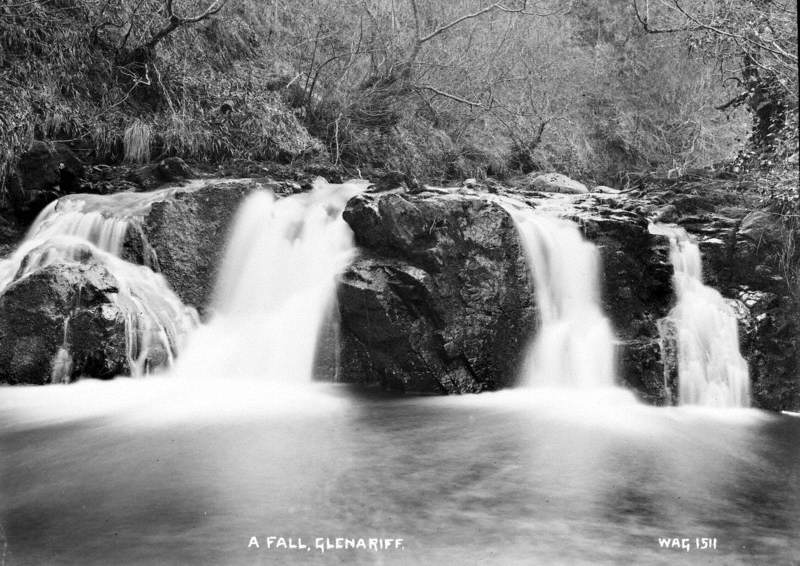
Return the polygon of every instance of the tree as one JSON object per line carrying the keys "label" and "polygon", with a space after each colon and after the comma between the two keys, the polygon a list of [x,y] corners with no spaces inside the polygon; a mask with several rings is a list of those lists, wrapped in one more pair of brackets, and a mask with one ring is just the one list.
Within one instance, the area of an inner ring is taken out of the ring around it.
{"label": "tree", "polygon": [[[682,0],[661,0],[652,3],[648,0],[632,0],[635,14],[643,29],[650,34],[685,34],[690,45],[715,61],[725,80],[734,82],[739,86],[737,95],[718,106],[719,111],[744,106],[753,114],[753,126],[750,138],[751,149],[761,155],[790,154],[797,151],[798,71],[797,4],[795,0],[705,0],[697,2]],[[733,72],[728,66],[733,62],[738,66]]]}

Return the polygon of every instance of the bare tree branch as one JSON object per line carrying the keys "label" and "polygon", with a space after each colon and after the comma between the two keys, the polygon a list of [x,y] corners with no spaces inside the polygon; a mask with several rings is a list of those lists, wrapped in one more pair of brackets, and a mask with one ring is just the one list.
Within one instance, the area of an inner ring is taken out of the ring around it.
{"label": "bare tree branch", "polygon": [[645,32],[652,34],[675,33],[697,31],[701,28],[697,27],[664,28],[651,28],[649,21],[648,1],[645,0],[646,10],[644,16],[640,13],[637,0],[632,0],[632,3],[637,20],[641,23]]}
{"label": "bare tree branch", "polygon": [[[417,42],[421,44],[430,40],[457,25],[467,20],[475,18],[499,8],[501,2],[497,2],[475,12],[466,14],[459,17],[446,24],[439,27],[423,37],[417,37]],[[415,0],[411,0],[414,7],[416,4]]]}
{"label": "bare tree branch", "polygon": [[436,94],[460,103],[479,108],[487,108],[483,103],[469,100],[441,90],[429,85],[414,85],[414,89],[421,89],[430,91]]}
{"label": "bare tree branch", "polygon": [[156,32],[144,45],[148,49],[154,48],[161,40],[181,26],[196,23],[208,18],[218,13],[226,4],[228,0],[214,0],[205,11],[195,16],[183,17],[176,15],[173,8],[173,0],[165,0],[165,11],[169,22]]}
{"label": "bare tree branch", "polygon": [[718,27],[699,21],[696,17],[691,14],[680,4],[679,0],[674,0],[675,8],[689,20],[697,25],[697,29],[702,29],[710,31],[719,35],[741,40],[779,56],[783,56],[788,58],[795,63],[799,60],[797,57],[790,54],[783,50],[775,50],[765,43],[757,41],[749,37],[724,30]]}

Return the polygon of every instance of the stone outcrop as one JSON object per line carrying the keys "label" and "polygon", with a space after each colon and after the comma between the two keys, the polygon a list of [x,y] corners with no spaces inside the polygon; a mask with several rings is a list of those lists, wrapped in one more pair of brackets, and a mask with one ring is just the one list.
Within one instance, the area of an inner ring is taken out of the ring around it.
{"label": "stone outcrop", "polygon": [[242,201],[248,194],[262,186],[251,182],[214,182],[195,190],[174,193],[160,202],[153,203],[142,221],[141,226],[130,229],[124,247],[124,256],[130,261],[148,266],[163,275],[184,304],[195,307],[202,314],[206,313],[210,303],[217,272],[222,262],[227,236],[237,210]]}
{"label": "stone outcrop", "polygon": [[589,192],[585,185],[562,174],[556,173],[547,173],[549,174],[534,175],[529,176],[529,188],[532,190],[548,193],[584,194]]}
{"label": "stone outcrop", "polygon": [[[338,311],[330,315],[317,365],[321,376],[335,374],[338,381],[371,384],[417,393],[477,392],[512,385],[536,321],[532,279],[512,219],[487,193],[510,194],[500,186],[453,189],[391,189],[388,185],[350,200],[344,213],[361,252],[342,276],[338,290]],[[771,409],[800,410],[800,300],[790,292],[785,244],[790,236],[777,214],[740,199],[728,187],[672,184],[614,194],[549,195],[522,189],[513,194],[537,207],[555,200],[568,202],[562,213],[579,224],[585,237],[597,245],[602,256],[602,301],[620,340],[618,354],[620,379],[651,404],[674,403],[674,368],[663,364],[658,325],[674,304],[668,239],[648,233],[648,222],[657,220],[681,225],[697,240],[703,253],[704,280],[730,299],[741,321],[740,347],[749,364],[755,406]],[[50,266],[12,283],[0,297],[0,380],[13,383],[50,381],[63,344],[70,343],[69,376],[82,374],[107,377],[127,371],[122,315],[111,300],[117,284],[112,275],[90,259],[78,265]],[[241,201],[261,184],[228,180],[165,192],[128,231],[123,254],[128,261],[149,266],[164,276],[183,302],[207,315],[216,274],[222,262],[227,235]],[[291,180],[265,183],[278,194],[290,194],[310,187]]]}
{"label": "stone outcrop", "polygon": [[190,167],[181,159],[177,157],[170,157],[164,159],[157,163],[148,164],[129,171],[127,175],[127,180],[137,185],[142,190],[152,190],[161,186],[167,183],[173,183],[193,178],[194,174]]}
{"label": "stone outcrop", "polygon": [[[118,284],[112,275],[102,266],[87,259],[86,263],[48,266],[12,283],[0,297],[0,382],[41,384],[63,379],[69,380],[80,375],[110,378],[128,371],[124,315],[116,305],[112,297],[118,290]],[[66,345],[71,353],[69,364],[59,371],[56,367],[58,350]]]}
{"label": "stone outcrop", "polygon": [[598,246],[601,256],[601,294],[605,313],[609,316],[620,342],[618,353],[619,376],[624,383],[636,390],[643,399],[653,404],[667,404],[668,393],[664,386],[663,369],[660,358],[658,321],[668,313],[673,297],[671,282],[672,269],[669,263],[669,245],[665,240],[652,236],[648,230],[648,221],[644,210],[636,203],[624,198],[597,196],[586,196],[574,203],[570,218],[579,223],[584,236]]}
{"label": "stone outcrop", "polygon": [[[504,315],[522,307],[526,322],[510,330],[517,348],[523,349],[533,324],[532,288],[526,270],[507,277],[511,258],[494,255],[487,261],[483,250],[499,248],[485,239],[490,218],[497,216],[496,236],[509,241],[502,246],[519,250],[510,220],[498,220],[505,214],[473,191],[463,190],[447,194],[391,192],[358,197],[350,203],[344,216],[353,229],[363,254],[344,275],[339,295],[342,324],[341,380],[382,384],[410,391],[439,392],[476,391],[508,385],[513,369],[498,373],[496,362],[488,363],[469,346],[479,344],[478,350],[490,352],[491,333],[498,332],[493,308],[505,297],[513,297],[511,311],[504,305],[499,308]],[[786,233],[772,214],[743,205],[723,192],[671,190],[668,194],[592,194],[573,196],[563,214],[580,224],[584,236],[598,246],[603,262],[601,279],[603,304],[621,341],[618,353],[620,379],[646,401],[656,404],[674,404],[677,389],[674,363],[663,366],[662,355],[674,357],[675,352],[664,352],[658,328],[674,303],[668,239],[648,233],[648,222],[666,217],[686,229],[698,242],[703,253],[704,279],[735,304],[741,319],[741,349],[750,366],[754,405],[772,410],[800,408],[800,314],[775,259]],[[462,275],[469,265],[482,265],[480,275],[472,278]],[[452,301],[457,293],[467,293],[472,310],[465,310],[465,301]],[[535,194],[530,201],[534,206],[545,204],[550,197]],[[463,236],[465,226],[472,228],[472,237]],[[514,358],[514,347],[502,354]]]}
{"label": "stone outcrop", "polygon": [[80,181],[84,171],[83,163],[77,157],[65,144],[36,141],[28,150],[21,155],[9,180],[8,193],[12,205],[19,215],[32,218],[49,203],[63,195],[78,192],[80,188]]}
{"label": "stone outcrop", "polygon": [[534,326],[535,318],[531,280],[523,251],[511,219],[499,205],[474,196],[426,193],[415,195],[392,193],[360,195],[349,202],[343,216],[353,230],[362,255],[343,274],[338,292],[341,326],[340,382],[378,383],[390,388],[419,393],[456,393],[498,389],[514,382],[521,357]]}
{"label": "stone outcrop", "polygon": [[[774,410],[800,410],[800,296],[794,291],[787,271],[800,260],[797,256],[787,258],[787,244],[794,235],[790,234],[778,214],[745,196],[753,192],[742,191],[735,182],[722,179],[705,179],[700,182],[670,181],[650,184],[628,195],[629,206],[634,206],[650,217],[677,224],[685,229],[698,243],[702,253],[704,282],[714,287],[735,304],[740,321],[740,348],[743,356],[748,362],[754,406]],[[666,246],[662,239],[655,239],[654,246]]]}

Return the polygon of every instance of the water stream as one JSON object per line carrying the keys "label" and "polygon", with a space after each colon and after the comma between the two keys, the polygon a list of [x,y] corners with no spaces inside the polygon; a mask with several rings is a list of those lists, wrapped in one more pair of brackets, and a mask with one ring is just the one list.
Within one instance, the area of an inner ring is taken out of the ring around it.
{"label": "water stream", "polygon": [[[133,264],[122,258],[124,242],[130,228],[138,225],[153,202],[164,199],[178,188],[172,188],[148,193],[120,193],[112,195],[71,195],[53,202],[41,212],[21,243],[11,256],[0,261],[0,294],[13,284],[48,266],[81,264],[99,266],[111,276],[118,289],[109,299],[124,314],[128,364],[133,374],[138,375],[150,371],[151,352],[157,352],[156,359],[166,355],[166,366],[173,362],[184,339],[197,324],[197,316],[194,310],[183,305],[163,277],[146,266]],[[68,381],[70,372],[69,337],[65,331],[64,345],[56,355],[52,382]]]}
{"label": "water stream", "polygon": [[703,284],[701,254],[699,247],[682,228],[659,224],[650,226],[650,233],[667,236],[670,242],[670,260],[674,268],[673,283],[677,300],[666,321],[661,326],[663,330],[675,334],[661,338],[676,340],[678,362],[679,404],[723,407],[747,407],[750,403],[750,387],[747,363],[741,355],[739,349],[737,318],[734,311],[717,290]]}
{"label": "water stream", "polygon": [[335,295],[336,277],[347,265],[355,252],[352,233],[340,215],[347,201],[367,187],[366,181],[334,185],[318,179],[311,192],[278,199],[267,191],[259,191],[249,196],[240,208],[220,273],[213,304],[214,318],[193,335],[179,363],[177,374],[193,379],[203,376],[253,377],[287,385],[306,385],[310,382],[318,336]]}
{"label": "water stream", "polygon": [[517,206],[511,201],[505,200],[503,205],[513,218],[522,241],[534,279],[536,304],[540,319],[540,326],[528,354],[525,373],[527,382],[535,386],[583,388],[613,388],[615,377],[615,337],[609,321],[600,307],[599,277],[601,268],[599,254],[595,245],[585,240],[574,222],[559,217],[551,211],[541,212],[528,206]]}
{"label": "water stream", "polygon": [[[800,419],[745,408],[717,409],[693,406],[658,408],[636,403],[628,392],[614,386],[614,334],[599,305],[597,249],[581,238],[577,225],[549,214],[504,202],[520,230],[536,283],[541,323],[526,370],[531,387],[477,395],[445,397],[398,397],[310,380],[316,339],[333,296],[336,275],[355,254],[351,233],[340,216],[347,199],[365,188],[363,183],[318,184],[312,193],[279,199],[255,192],[240,210],[216,291],[211,320],[194,332],[170,375],[0,390],[0,565],[201,564],[542,564],[791,564],[800,556],[800,453],[796,448]],[[116,266],[123,213],[105,214],[88,200],[47,214],[9,263],[0,264],[13,279],[46,230],[77,214],[47,242],[74,237],[114,269],[148,269]],[[692,261],[677,303],[696,292],[708,303]],[[383,549],[338,547],[338,540],[403,539]],[[71,261],[67,248],[42,261]]]}

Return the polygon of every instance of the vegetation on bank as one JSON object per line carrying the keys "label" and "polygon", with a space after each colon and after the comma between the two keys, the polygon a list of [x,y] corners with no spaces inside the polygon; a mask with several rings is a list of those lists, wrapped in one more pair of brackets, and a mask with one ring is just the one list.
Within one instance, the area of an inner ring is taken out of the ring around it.
{"label": "vegetation on bank", "polygon": [[660,171],[674,175],[740,157],[770,165],[797,152],[797,66],[796,3],[747,0],[696,3],[613,0],[563,2],[378,0],[331,2],[327,0],[40,0],[9,2],[0,5],[0,167],[7,174],[17,155],[35,139],[68,141],[87,161],[104,163],[177,155],[196,162],[234,158],[289,161],[304,158],[327,160],[352,172],[371,167],[398,169],[430,180],[554,169],[599,182],[618,182],[626,171]]}
{"label": "vegetation on bank", "polygon": [[[333,165],[349,176],[392,170],[433,183],[470,177],[506,177],[538,170],[557,170],[593,183],[628,185],[631,172],[676,177],[705,167],[752,175],[763,204],[782,218],[790,236],[799,234],[797,171],[798,128],[796,3],[786,0],[667,1],[631,0],[502,0],[381,0],[7,0],[0,4],[0,211],[7,203],[8,182],[18,158],[35,140],[64,141],[88,164],[138,163],[175,155],[197,164],[236,160]],[[787,270],[797,272],[798,238],[789,237],[784,255]]]}

